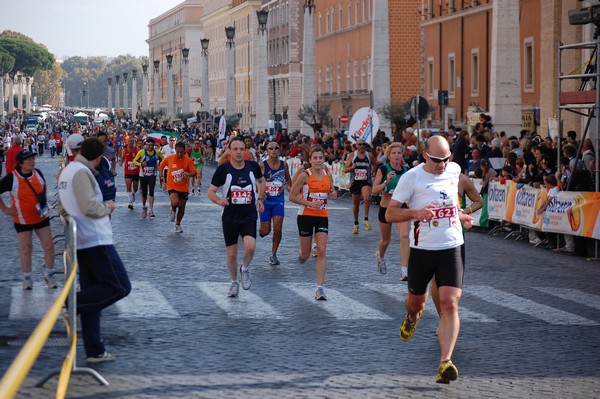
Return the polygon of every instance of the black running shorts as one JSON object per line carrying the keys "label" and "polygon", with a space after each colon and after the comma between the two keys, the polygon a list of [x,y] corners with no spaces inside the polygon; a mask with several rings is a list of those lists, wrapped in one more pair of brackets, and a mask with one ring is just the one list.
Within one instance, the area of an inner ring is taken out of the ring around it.
{"label": "black running shorts", "polygon": [[438,287],[449,286],[462,289],[464,272],[464,262],[461,248],[463,245],[453,248],[441,250],[428,250],[415,248],[411,247],[408,265],[408,288],[409,292],[415,295],[422,295],[426,293],[429,284],[434,276]]}

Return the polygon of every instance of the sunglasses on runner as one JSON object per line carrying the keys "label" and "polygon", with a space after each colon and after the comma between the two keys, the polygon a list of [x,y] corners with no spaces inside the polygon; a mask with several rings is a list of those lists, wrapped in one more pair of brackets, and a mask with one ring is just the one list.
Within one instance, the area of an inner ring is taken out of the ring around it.
{"label": "sunglasses on runner", "polygon": [[278,147],[267,147],[268,150],[279,150],[280,147],[276,146]]}
{"label": "sunglasses on runner", "polygon": [[426,153],[429,158],[435,163],[439,163],[438,164],[443,162],[444,163],[448,162],[450,159],[451,155],[448,156],[444,158],[441,158],[432,156],[428,153]]}

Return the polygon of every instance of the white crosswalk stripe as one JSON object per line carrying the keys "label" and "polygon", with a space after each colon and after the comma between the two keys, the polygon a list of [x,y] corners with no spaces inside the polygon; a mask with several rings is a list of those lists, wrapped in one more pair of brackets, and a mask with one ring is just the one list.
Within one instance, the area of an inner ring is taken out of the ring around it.
{"label": "white crosswalk stripe", "polygon": [[477,297],[483,300],[518,312],[554,325],[597,325],[597,322],[542,304],[536,302],[489,286],[479,286],[475,285],[465,287],[464,292]]}
{"label": "white crosswalk stripe", "polygon": [[316,288],[314,284],[292,283],[279,283],[279,284],[295,293],[307,301],[311,301],[336,318],[345,320],[352,319],[368,319],[391,320],[391,317],[375,309],[369,307],[359,302],[344,295],[340,292],[334,289],[326,288],[325,292],[328,297],[328,301],[316,301],[314,297]]}
{"label": "white crosswalk stripe", "polygon": [[600,296],[587,293],[578,290],[566,288],[548,287],[533,287],[537,290],[560,298],[581,304],[600,310]]}
{"label": "white crosswalk stripe", "polygon": [[[403,303],[407,294],[407,284],[394,284],[372,283],[363,283],[363,285],[370,289],[381,293]],[[493,323],[498,322],[484,314],[483,314],[470,310],[461,304],[459,310],[461,322],[472,322]],[[426,305],[425,312],[436,317],[438,316],[430,294]]]}
{"label": "white crosswalk stripe", "polygon": [[23,291],[21,284],[11,287],[11,298],[9,314],[9,319],[41,319],[55,300],[61,289],[48,289],[46,284],[34,282],[33,290],[29,291]]}
{"label": "white crosswalk stripe", "polygon": [[214,301],[229,317],[236,318],[246,318],[261,319],[265,318],[278,319],[284,318],[284,316],[277,312],[271,305],[267,303],[260,297],[250,291],[244,290],[240,287],[240,295],[236,298],[228,298],[227,295],[229,289],[230,283],[212,282],[198,282],[196,284],[202,292]]}
{"label": "white crosswalk stripe", "polygon": [[118,318],[180,318],[179,314],[169,303],[159,290],[148,281],[131,281],[132,289],[129,295],[115,304],[118,311]]}
{"label": "white crosswalk stripe", "polygon": [[[239,319],[279,319],[294,318],[293,309],[288,303],[303,301],[327,313],[330,317],[340,320],[384,320],[401,319],[403,315],[402,306],[408,288],[402,283],[363,283],[357,287],[363,287],[392,299],[400,304],[393,314],[387,309],[380,311],[370,298],[368,304],[361,300],[364,296],[354,287],[351,294],[327,287],[325,291],[329,301],[318,301],[314,300],[315,285],[310,283],[278,283],[278,285],[296,294],[291,300],[288,295],[285,301],[279,301],[276,295],[264,295],[260,292],[240,290],[239,298],[227,298],[229,282],[198,282],[194,284],[201,293],[210,299],[206,304],[214,309],[220,308],[228,317]],[[599,325],[599,322],[489,286],[481,285],[465,286],[460,308],[461,322],[496,323],[498,319],[492,315],[480,313],[472,309],[482,300],[543,321],[553,325]],[[122,319],[180,318],[181,315],[174,305],[163,295],[163,290],[172,290],[149,281],[133,280],[131,294],[106,310]],[[59,294],[60,290],[49,290],[44,284],[36,282],[32,291],[23,291],[20,283],[12,286],[8,318],[13,320],[32,319],[41,319]],[[600,296],[591,294],[574,289],[549,287],[532,287],[537,291],[595,309],[600,309]],[[437,317],[430,297],[426,306],[426,311],[429,315]],[[221,317],[218,309],[213,313],[209,310],[208,317]]]}

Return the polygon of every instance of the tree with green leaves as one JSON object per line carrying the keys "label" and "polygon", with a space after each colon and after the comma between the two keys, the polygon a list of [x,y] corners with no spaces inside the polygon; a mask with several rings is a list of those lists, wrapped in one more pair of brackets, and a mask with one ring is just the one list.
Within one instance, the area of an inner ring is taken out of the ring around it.
{"label": "tree with green leaves", "polygon": [[[408,101],[403,104],[393,103],[387,104],[377,111],[382,117],[386,119],[395,126],[394,139],[396,141],[400,141],[402,131],[406,128],[411,126],[417,121],[411,116],[410,109],[411,103]],[[425,119],[428,115],[423,115],[421,119]]]}
{"label": "tree with green leaves", "polygon": [[6,53],[15,59],[11,68],[10,63],[0,62],[0,75],[9,74],[12,78],[18,73],[28,76],[33,76],[37,70],[46,70],[51,69],[55,62],[54,56],[43,46],[24,36],[11,31],[5,31],[0,34],[0,54]]}
{"label": "tree with green leaves", "polygon": [[331,104],[320,105],[318,99],[315,103],[311,104],[303,104],[298,114],[298,118],[312,127],[315,132],[321,129],[327,120],[329,120],[329,113],[331,109]]}

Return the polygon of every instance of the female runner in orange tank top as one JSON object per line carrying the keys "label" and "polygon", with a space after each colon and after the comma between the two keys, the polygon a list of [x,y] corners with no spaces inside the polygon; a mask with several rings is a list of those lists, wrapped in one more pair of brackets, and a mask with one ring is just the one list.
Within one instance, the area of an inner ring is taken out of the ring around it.
{"label": "female runner in orange tank top", "polygon": [[324,168],[325,156],[323,148],[319,146],[313,146],[309,153],[309,168],[299,173],[295,180],[289,196],[290,201],[300,205],[297,220],[300,238],[300,250],[299,261],[303,264],[310,256],[313,232],[317,246],[317,262],[316,266],[317,280],[317,289],[315,295],[316,300],[327,300],[323,288],[326,270],[326,250],[328,234],[328,219],[327,202],[328,198],[337,199],[337,194],[334,188],[332,175]]}

